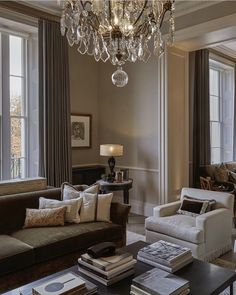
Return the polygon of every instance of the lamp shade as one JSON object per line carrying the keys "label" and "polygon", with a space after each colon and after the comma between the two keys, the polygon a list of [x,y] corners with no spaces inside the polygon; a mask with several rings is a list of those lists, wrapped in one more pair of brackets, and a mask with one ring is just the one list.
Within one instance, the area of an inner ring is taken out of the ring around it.
{"label": "lamp shade", "polygon": [[112,157],[117,156],[122,156],[123,154],[123,145],[113,144],[102,144],[104,145],[100,145],[100,155],[103,156],[108,156]]}

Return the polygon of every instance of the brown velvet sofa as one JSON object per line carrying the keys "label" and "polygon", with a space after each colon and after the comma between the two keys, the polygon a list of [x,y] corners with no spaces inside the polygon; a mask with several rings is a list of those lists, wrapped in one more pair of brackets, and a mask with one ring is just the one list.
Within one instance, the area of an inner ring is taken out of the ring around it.
{"label": "brown velvet sofa", "polygon": [[[119,246],[125,245],[126,239],[126,224],[130,206],[118,203],[112,203],[111,208],[111,223],[101,222],[96,222],[76,224],[66,224],[65,226],[21,229],[24,224],[26,208],[38,208],[39,204],[39,197],[43,197],[61,200],[61,192],[60,188],[47,190],[9,195],[0,197],[0,290],[3,279],[7,274],[18,271],[25,275],[27,271],[31,272],[28,277],[33,277],[35,271],[39,272],[40,267],[46,267],[47,263],[54,266],[59,263],[51,263],[54,259],[58,261],[67,261],[66,255],[76,253],[78,258],[78,253],[82,253],[89,247],[94,244],[105,241],[113,241]],[[42,272],[43,275],[47,273]]]}

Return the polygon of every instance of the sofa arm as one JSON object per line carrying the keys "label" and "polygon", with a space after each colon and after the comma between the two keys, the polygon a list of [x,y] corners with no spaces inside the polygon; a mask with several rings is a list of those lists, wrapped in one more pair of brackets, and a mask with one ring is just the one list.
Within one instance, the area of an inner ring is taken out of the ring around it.
{"label": "sofa arm", "polygon": [[181,201],[178,201],[174,202],[158,206],[153,209],[153,213],[154,217],[161,217],[168,216],[176,214],[177,211],[180,207]]}
{"label": "sofa arm", "polygon": [[126,243],[126,226],[128,218],[128,215],[130,211],[131,207],[130,205],[123,204],[116,202],[112,202],[111,204],[110,215],[111,221],[116,224],[121,225],[122,229],[123,239],[122,244],[125,245]]}

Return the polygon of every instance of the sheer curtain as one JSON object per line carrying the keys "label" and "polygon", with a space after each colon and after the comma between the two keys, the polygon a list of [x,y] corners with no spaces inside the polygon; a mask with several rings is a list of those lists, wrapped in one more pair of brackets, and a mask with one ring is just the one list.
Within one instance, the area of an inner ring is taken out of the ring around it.
{"label": "sheer curtain", "polygon": [[191,168],[190,175],[192,175],[192,181],[191,185],[196,187],[199,186],[200,171],[200,167],[206,165],[210,164],[210,117],[209,94],[209,52],[206,48],[192,53],[191,57],[194,58],[194,70],[192,74],[194,75],[193,80],[193,96],[192,109],[193,113],[192,122],[192,134],[189,135],[192,140],[190,143],[190,147],[192,147],[192,164]]}
{"label": "sheer curtain", "polygon": [[67,41],[61,36],[59,23],[47,20],[39,19],[39,128],[39,153],[40,157],[39,166],[39,175],[46,177],[49,185],[59,187],[63,181],[71,181],[72,175],[71,152],[70,119],[70,106],[69,83],[69,73],[68,50]]}

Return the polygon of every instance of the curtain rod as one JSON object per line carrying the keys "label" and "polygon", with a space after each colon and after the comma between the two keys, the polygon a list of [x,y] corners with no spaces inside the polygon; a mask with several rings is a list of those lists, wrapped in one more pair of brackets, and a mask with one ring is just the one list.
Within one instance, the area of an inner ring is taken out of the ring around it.
{"label": "curtain rod", "polygon": [[47,12],[42,11],[32,7],[27,6],[23,4],[18,3],[13,1],[0,1],[0,7],[20,13],[25,15],[33,17],[38,19],[41,18],[42,18],[58,22],[60,21],[60,18],[57,16]]}

